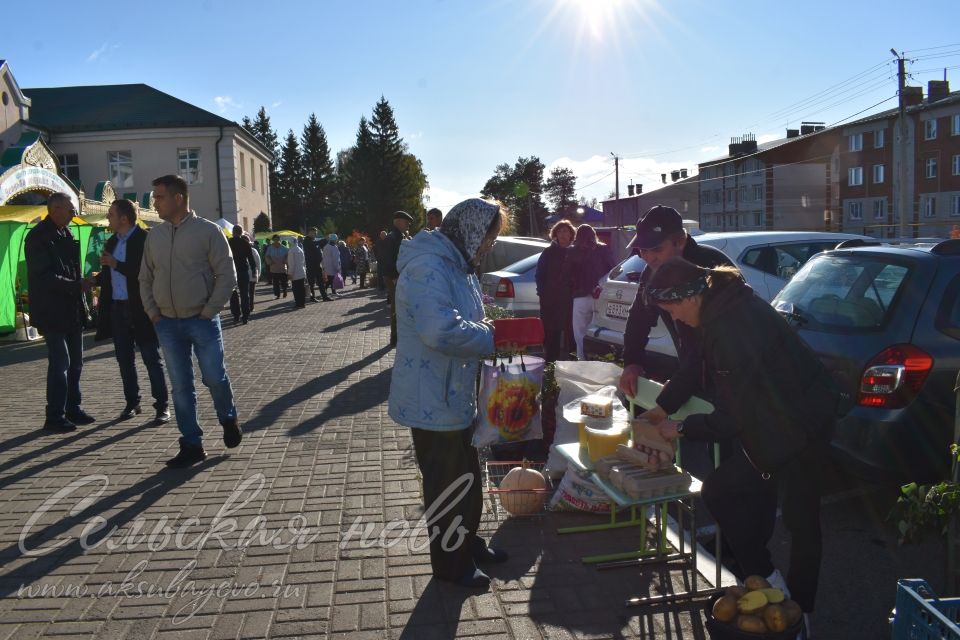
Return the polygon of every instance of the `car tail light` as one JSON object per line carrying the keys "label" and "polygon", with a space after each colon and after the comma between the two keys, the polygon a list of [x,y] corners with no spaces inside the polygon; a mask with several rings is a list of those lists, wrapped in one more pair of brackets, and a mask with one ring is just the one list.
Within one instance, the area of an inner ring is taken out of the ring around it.
{"label": "car tail light", "polygon": [[868,363],[861,377],[858,399],[858,405],[863,406],[890,409],[901,408],[907,405],[917,396],[933,366],[933,357],[911,344],[902,344],[889,347],[883,350]]}
{"label": "car tail light", "polygon": [[603,289],[602,287],[598,285],[593,290],[591,296],[592,294],[593,299],[599,299],[602,293]]}
{"label": "car tail light", "polygon": [[496,289],[495,297],[500,298],[511,298],[515,297],[514,287],[512,281],[507,278],[501,278]]}

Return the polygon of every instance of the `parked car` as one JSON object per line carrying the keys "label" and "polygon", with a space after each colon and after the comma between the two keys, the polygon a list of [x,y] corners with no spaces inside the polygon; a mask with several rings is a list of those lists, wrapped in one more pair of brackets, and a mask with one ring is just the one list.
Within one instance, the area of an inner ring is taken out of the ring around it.
{"label": "parked car", "polygon": [[522,317],[539,316],[539,298],[536,291],[536,273],[541,251],[512,264],[501,270],[482,274],[480,281],[483,294],[493,299],[493,304],[512,311],[515,316]]}
{"label": "parked car", "polygon": [[503,270],[526,257],[541,253],[549,246],[549,242],[540,238],[513,236],[500,236],[489,253],[484,258],[480,265],[479,272],[484,273]]}
{"label": "parked car", "polygon": [[803,339],[817,352],[837,381],[850,410],[837,424],[833,441],[835,450],[856,470],[908,480],[923,481],[946,477],[950,467],[949,445],[953,441],[955,398],[954,388],[960,366],[960,240],[950,240],[931,246],[886,246],[873,243],[865,246],[838,249],[811,259],[772,302],[795,326]]}
{"label": "parked car", "polygon": [[[834,247],[841,241],[855,239],[870,240],[865,236],[842,233],[820,232],[729,232],[725,233],[707,233],[696,236],[696,242],[714,247],[724,252],[741,271],[748,284],[765,300],[771,300],[806,261],[818,253]],[[645,265],[644,261],[636,254],[619,263],[600,283],[601,290],[595,306],[593,319],[584,339],[584,351],[588,359],[613,354],[618,358],[622,355],[623,335],[629,310],[636,296],[639,276]],[[647,350],[650,354],[652,368],[667,375],[676,365],[676,350],[665,326],[660,322],[651,332]]]}

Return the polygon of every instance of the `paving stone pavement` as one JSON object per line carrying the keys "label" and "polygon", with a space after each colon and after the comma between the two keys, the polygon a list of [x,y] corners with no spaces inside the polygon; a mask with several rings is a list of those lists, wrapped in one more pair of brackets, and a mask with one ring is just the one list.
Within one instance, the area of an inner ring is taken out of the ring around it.
{"label": "paving stone pavement", "polygon": [[[682,582],[688,576],[633,568],[602,571],[579,562],[583,555],[636,548],[637,529],[559,536],[556,527],[599,522],[597,516],[552,513],[530,519],[498,518],[488,502],[482,528],[493,544],[510,552],[510,561],[491,569],[492,589],[480,594],[432,580],[425,538],[407,535],[423,512],[410,432],[389,420],[386,406],[394,351],[388,348],[389,318],[382,295],[349,284],[341,299],[292,310],[292,298],[276,300],[263,285],[249,325],[233,325],[228,313],[222,314],[228,367],[245,433],[241,447],[225,450],[208,392],[200,385],[198,394],[208,460],[188,470],[168,471],[163,462],[177,452],[176,425],[151,426],[148,414],[126,422],[114,421],[124,404],[112,345],[85,339],[84,406],[99,422],[67,435],[41,431],[45,391],[46,350],[42,342],[0,345],[0,485],[0,640],[38,637],[115,639],[380,638],[705,638],[699,610],[625,610],[625,597],[658,593],[661,584]],[[144,368],[137,362],[144,394],[150,395]]]}

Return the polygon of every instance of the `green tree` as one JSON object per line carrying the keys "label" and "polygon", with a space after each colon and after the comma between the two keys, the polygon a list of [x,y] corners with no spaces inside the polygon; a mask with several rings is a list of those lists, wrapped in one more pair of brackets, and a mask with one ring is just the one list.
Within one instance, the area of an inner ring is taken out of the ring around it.
{"label": "green tree", "polygon": [[269,165],[269,178],[271,203],[276,203],[281,196],[279,192],[278,177],[279,153],[278,136],[273,128],[265,107],[261,106],[253,120],[245,116],[242,121],[243,127],[257,139],[274,156]]}
{"label": "green tree", "polygon": [[542,201],[544,164],[537,157],[532,156],[528,158],[520,157],[512,167],[507,162],[497,166],[494,174],[485,184],[481,191],[481,195],[498,200],[507,206],[513,219],[513,225],[521,235],[540,235],[546,228],[544,220],[547,210]]}
{"label": "green tree", "polygon": [[254,220],[253,229],[254,233],[265,232],[269,232],[271,229],[271,223],[270,219],[265,212],[259,213]]}
{"label": "green tree", "polygon": [[570,169],[563,167],[555,167],[544,184],[544,192],[548,200],[553,207],[555,214],[564,217],[568,217],[576,210],[578,203],[576,197],[576,177]]}
{"label": "green tree", "polygon": [[297,138],[291,129],[289,130],[280,155],[280,161],[276,184],[276,198],[272,201],[274,212],[274,228],[302,229],[304,221],[304,195],[306,188],[306,183],[303,162]]}
{"label": "green tree", "polygon": [[331,204],[335,193],[335,174],[326,133],[314,114],[311,114],[301,136],[302,166],[304,174],[304,185],[303,202],[307,223],[316,224],[324,217],[333,213]]}

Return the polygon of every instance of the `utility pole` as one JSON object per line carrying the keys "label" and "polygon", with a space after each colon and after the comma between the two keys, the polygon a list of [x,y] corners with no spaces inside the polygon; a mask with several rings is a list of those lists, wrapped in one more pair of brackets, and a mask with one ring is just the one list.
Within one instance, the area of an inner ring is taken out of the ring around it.
{"label": "utility pole", "polygon": [[619,157],[611,151],[610,155],[614,157],[615,161],[615,199],[619,201]]}
{"label": "utility pole", "polygon": [[891,52],[898,60],[898,126],[899,138],[897,170],[895,174],[896,213],[899,217],[899,229],[898,234],[900,238],[907,238],[906,220],[909,203],[907,198],[908,192],[907,186],[908,150],[908,135],[906,115],[905,74],[905,59],[902,53],[898,54],[895,49],[891,48]]}

